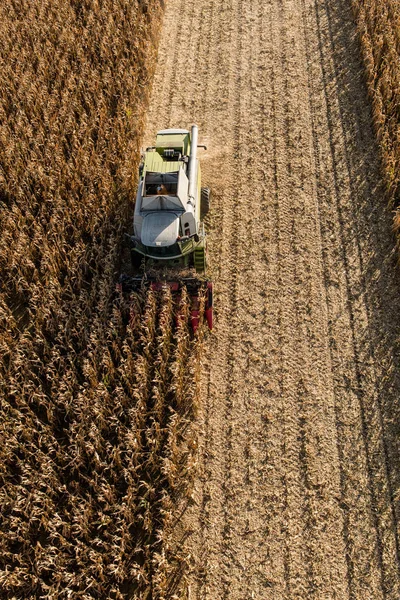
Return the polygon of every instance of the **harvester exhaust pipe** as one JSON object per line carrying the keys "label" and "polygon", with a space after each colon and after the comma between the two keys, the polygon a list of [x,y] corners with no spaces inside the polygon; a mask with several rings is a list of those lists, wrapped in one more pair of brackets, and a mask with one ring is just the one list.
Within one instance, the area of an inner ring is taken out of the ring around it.
{"label": "harvester exhaust pipe", "polygon": [[189,165],[188,171],[189,187],[189,201],[194,207],[196,200],[197,174],[197,155],[198,133],[198,129],[197,125],[193,125],[191,129],[191,145]]}

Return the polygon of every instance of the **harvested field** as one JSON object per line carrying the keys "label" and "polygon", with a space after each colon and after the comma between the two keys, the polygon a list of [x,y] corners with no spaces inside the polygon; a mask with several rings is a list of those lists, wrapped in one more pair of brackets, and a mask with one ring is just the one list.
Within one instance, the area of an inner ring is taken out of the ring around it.
{"label": "harvested field", "polygon": [[[170,0],[167,6],[145,142],[151,143],[157,127],[200,125],[200,138],[209,145],[202,162],[204,179],[213,191],[213,205],[209,221],[212,271],[216,292],[216,326],[204,358],[200,419],[199,478],[191,502],[178,505],[177,515],[184,514],[175,533],[177,545],[187,554],[186,594],[191,600],[296,599],[398,599],[400,594],[399,561],[400,420],[399,327],[400,279],[395,270],[394,243],[376,143],[356,29],[349,2],[342,0],[241,0],[185,2]],[[178,34],[191,31],[190,39]]]}

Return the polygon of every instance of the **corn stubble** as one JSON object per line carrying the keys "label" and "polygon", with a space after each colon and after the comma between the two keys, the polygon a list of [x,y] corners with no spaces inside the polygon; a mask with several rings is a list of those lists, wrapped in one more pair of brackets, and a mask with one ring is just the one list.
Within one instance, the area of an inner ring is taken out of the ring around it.
{"label": "corn stubble", "polygon": [[392,207],[396,209],[394,221],[400,245],[400,7],[397,0],[351,0],[355,11],[367,75],[368,88],[372,103],[374,124],[380,146],[389,200]]}
{"label": "corn stubble", "polygon": [[168,292],[144,292],[128,299],[115,294],[115,281],[119,268],[120,240],[132,210],[138,153],[154,65],[162,3],[156,0],[87,2],[45,0],[39,3],[8,1],[0,6],[1,55],[0,112],[0,356],[0,501],[2,520],[0,536],[0,594],[2,598],[168,598],[177,593],[185,559],[171,546],[172,510],[177,499],[189,493],[196,455],[194,418],[199,394],[199,361],[202,345],[202,330],[194,339],[189,329],[188,299],[184,293],[178,307]]}

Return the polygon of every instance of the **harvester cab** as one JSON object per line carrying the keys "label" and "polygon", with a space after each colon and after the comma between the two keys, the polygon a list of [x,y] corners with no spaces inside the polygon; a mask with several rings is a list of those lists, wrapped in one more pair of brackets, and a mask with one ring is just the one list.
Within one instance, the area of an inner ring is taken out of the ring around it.
{"label": "harvester cab", "polygon": [[[197,154],[198,146],[198,127],[193,125],[190,132],[185,129],[165,129],[157,133],[155,145],[146,149],[139,171],[140,178],[136,197],[132,237],[128,235],[132,266],[142,271],[143,275],[123,279],[123,286],[131,290],[140,284],[159,289],[159,285],[168,285],[177,295],[185,284],[193,300],[192,304],[197,307],[200,290],[203,289],[206,296],[206,319],[211,330],[212,324],[212,283],[205,278],[206,266],[206,236],[203,220],[209,209],[210,199],[210,189],[201,186],[201,171]],[[197,329],[198,317],[192,314],[192,328]],[[190,277],[181,277],[181,271],[191,272]],[[194,307],[192,313],[199,312]],[[171,271],[175,276],[171,280]]]}
{"label": "harvester cab", "polygon": [[193,267],[197,273],[204,274],[206,269],[206,237],[202,221],[209,208],[210,189],[201,187],[201,172],[197,154],[198,127],[193,125],[191,133],[184,129],[166,129],[157,133],[155,146],[148,148],[145,153],[136,198],[134,217],[134,234],[131,238],[132,263],[139,266],[144,259],[149,266],[161,264],[167,267]]}

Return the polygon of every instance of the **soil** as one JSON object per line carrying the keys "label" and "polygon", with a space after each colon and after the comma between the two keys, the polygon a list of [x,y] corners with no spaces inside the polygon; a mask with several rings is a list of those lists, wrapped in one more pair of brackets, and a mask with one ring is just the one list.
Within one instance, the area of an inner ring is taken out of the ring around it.
{"label": "soil", "polygon": [[212,189],[212,206],[208,218],[210,275],[215,283],[215,329],[209,337],[203,368],[198,475],[191,501],[176,508],[181,517],[175,542],[187,556],[189,593],[191,600],[306,599],[398,599],[400,595],[399,565],[400,413],[399,335],[400,278],[395,268],[395,253],[390,214],[385,201],[357,37],[348,0],[169,0],[166,9],[145,143],[151,145],[159,128],[199,126],[199,142],[208,144],[207,151],[200,150],[203,183]]}

